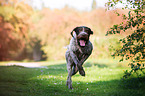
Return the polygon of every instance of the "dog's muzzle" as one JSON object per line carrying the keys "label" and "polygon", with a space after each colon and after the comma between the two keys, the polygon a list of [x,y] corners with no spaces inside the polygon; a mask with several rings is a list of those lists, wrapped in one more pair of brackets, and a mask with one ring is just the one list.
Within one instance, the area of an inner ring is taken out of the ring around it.
{"label": "dog's muzzle", "polygon": [[88,41],[89,37],[87,33],[85,32],[79,32],[81,33],[77,36],[77,40],[80,46],[83,47],[85,46],[87,41]]}

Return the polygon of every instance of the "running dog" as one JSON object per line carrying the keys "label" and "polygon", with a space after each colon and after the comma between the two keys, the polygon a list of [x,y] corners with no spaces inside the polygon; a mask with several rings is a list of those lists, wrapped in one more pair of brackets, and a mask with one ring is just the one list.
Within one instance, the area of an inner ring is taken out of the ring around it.
{"label": "running dog", "polygon": [[90,35],[93,34],[93,31],[89,28],[85,26],[81,26],[79,27],[74,28],[72,32],[71,31],[72,39],[70,40],[70,44],[68,46],[68,50],[67,50],[65,55],[67,64],[68,75],[66,84],[70,90],[71,88],[72,90],[72,83],[71,76],[75,75],[79,70],[79,74],[83,76],[85,76],[85,72],[82,66],[83,64],[86,60],[91,54],[93,49],[93,46],[89,39]]}

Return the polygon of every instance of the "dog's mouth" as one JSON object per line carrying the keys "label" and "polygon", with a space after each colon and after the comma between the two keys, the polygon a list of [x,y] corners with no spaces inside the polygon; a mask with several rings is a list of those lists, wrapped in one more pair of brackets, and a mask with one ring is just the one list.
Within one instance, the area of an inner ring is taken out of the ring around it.
{"label": "dog's mouth", "polygon": [[85,47],[87,43],[87,42],[89,39],[89,35],[86,33],[83,32],[81,33],[77,36],[77,41],[80,47]]}
{"label": "dog's mouth", "polygon": [[84,40],[79,40],[80,46],[84,47],[86,45],[86,41]]}

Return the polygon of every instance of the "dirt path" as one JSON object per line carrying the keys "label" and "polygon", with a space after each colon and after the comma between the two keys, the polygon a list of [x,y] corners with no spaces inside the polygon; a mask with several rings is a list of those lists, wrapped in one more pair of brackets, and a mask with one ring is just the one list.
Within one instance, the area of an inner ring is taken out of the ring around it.
{"label": "dirt path", "polygon": [[30,63],[9,63],[5,65],[10,66],[14,65],[26,67],[31,68],[42,68],[47,66],[41,66],[41,64],[39,63],[34,62]]}

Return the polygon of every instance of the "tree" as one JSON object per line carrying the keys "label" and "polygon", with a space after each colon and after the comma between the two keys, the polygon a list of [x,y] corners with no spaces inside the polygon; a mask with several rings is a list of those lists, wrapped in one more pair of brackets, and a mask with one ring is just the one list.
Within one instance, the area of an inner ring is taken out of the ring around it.
{"label": "tree", "polygon": [[[122,47],[118,50],[115,51],[113,55],[112,53],[113,58],[115,56],[121,56],[120,62],[126,59],[127,60],[131,60],[131,63],[129,63],[130,68],[131,66],[131,71],[126,70],[125,73],[124,77],[126,78],[132,74],[132,73],[136,73],[138,76],[142,75],[137,73],[139,73],[139,69],[144,75],[145,73],[144,71],[145,67],[145,12],[145,1],[143,0],[127,0],[123,2],[121,1],[123,0],[111,0],[107,3],[106,4],[107,8],[110,9],[111,7],[111,9],[115,8],[118,3],[121,3],[125,5],[126,6],[121,9],[129,9],[129,11],[127,15],[123,14],[122,15],[124,20],[125,21],[118,25],[117,24],[112,27],[108,30],[106,35],[113,34],[120,34],[121,32],[125,32],[129,29],[133,30],[132,31],[129,35],[122,39],[120,39],[121,44],[122,42]],[[116,13],[118,16],[122,14],[116,12]]]}
{"label": "tree", "polygon": [[25,2],[17,2],[20,0],[2,0],[4,1],[0,1],[0,61],[3,60],[7,60],[16,59],[17,57],[21,57],[23,56],[18,56],[24,49],[26,47],[26,43],[29,41],[28,38],[28,27],[30,22],[29,21],[29,17],[32,13],[32,8],[24,3]]}
{"label": "tree", "polygon": [[96,3],[97,5],[96,0],[93,0],[92,6],[92,10],[96,9]]}

